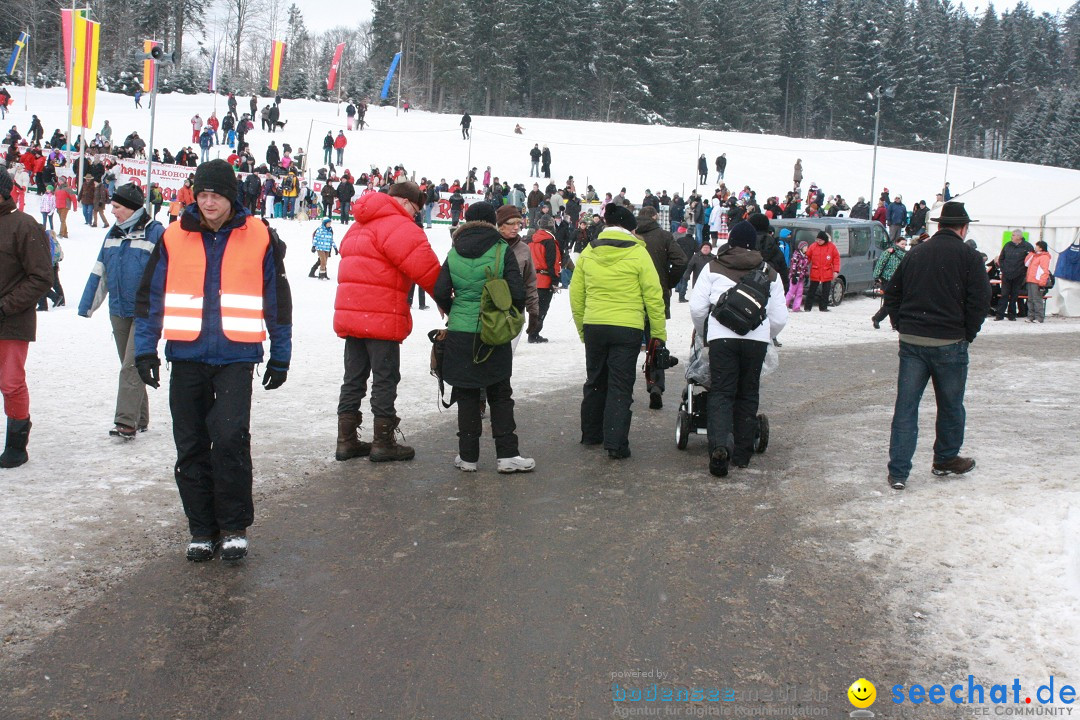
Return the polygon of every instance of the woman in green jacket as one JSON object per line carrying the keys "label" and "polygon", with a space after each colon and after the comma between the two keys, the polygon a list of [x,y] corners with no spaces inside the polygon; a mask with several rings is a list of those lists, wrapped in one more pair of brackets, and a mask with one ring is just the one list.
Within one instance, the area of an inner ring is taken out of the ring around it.
{"label": "woman in green jacket", "polygon": [[490,270],[507,281],[514,306],[520,311],[525,307],[525,290],[519,269],[507,244],[496,227],[496,213],[491,203],[481,202],[471,205],[465,215],[466,223],[458,227],[453,234],[453,246],[444,263],[435,285],[433,299],[449,318],[444,348],[442,377],[453,389],[450,403],[458,403],[459,449],[454,466],[465,472],[476,472],[479,458],[479,442],[482,429],[481,409],[484,395],[490,408],[492,432],[496,447],[497,469],[500,473],[529,472],[536,466],[533,459],[520,456],[514,416],[511,383],[513,354],[510,342],[490,348],[479,341],[479,319],[481,295]]}
{"label": "woman in green jacket", "polygon": [[647,313],[652,336],[662,342],[666,339],[665,309],[661,284],[643,240],[635,234],[636,220],[630,211],[613,203],[606,205],[604,217],[607,228],[588,244],[578,259],[570,287],[570,302],[575,323],[586,350],[586,377],[581,408],[582,445],[603,444],[610,458],[621,459],[631,456],[628,440],[635,373]]}

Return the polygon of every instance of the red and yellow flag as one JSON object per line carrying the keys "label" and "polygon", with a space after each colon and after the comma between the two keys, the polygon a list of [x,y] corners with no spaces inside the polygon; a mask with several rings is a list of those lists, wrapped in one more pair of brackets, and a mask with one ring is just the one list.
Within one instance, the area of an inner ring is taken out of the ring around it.
{"label": "red and yellow flag", "polygon": [[79,16],[85,18],[87,10],[83,9],[74,10],[68,9],[61,9],[62,27],[65,67],[65,77],[70,97],[71,81],[71,69],[72,37],[74,17]]}
{"label": "red and yellow flag", "polygon": [[[143,82],[142,84],[144,92],[148,93],[152,91],[156,78],[156,63],[151,59],[145,59],[143,65]],[[153,48],[160,45],[162,43],[152,40],[144,40],[144,53],[149,54]]]}
{"label": "red and yellow flag", "polygon": [[285,51],[286,45],[284,41],[274,40],[272,46],[270,68],[269,86],[270,90],[276,92],[279,86],[280,77]]}
{"label": "red and yellow flag", "polygon": [[72,33],[72,49],[73,65],[71,75],[71,101],[72,125],[85,128],[92,127],[95,106],[98,69],[100,23],[89,20],[83,15],[76,13],[73,18]]}

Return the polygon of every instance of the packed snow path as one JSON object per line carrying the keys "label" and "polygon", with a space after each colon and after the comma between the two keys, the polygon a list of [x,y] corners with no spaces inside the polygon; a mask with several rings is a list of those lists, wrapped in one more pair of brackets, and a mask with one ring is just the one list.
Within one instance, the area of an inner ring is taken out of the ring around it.
{"label": "packed snow path", "polygon": [[[846,687],[863,675],[885,689],[895,683],[963,680],[969,670],[1034,681],[1036,672],[1065,673],[1076,667],[1077,643],[1066,606],[1075,603],[1075,563],[1061,534],[1076,492],[1057,467],[1075,467],[1076,445],[1067,445],[1051,461],[1045,448],[1019,468],[1014,458],[1030,445],[1021,428],[1044,427],[1047,435],[1076,436],[1076,385],[1060,392],[1009,373],[1014,366],[1048,379],[1075,362],[1080,335],[1064,331],[1037,345],[1010,335],[980,338],[973,347],[966,450],[980,460],[971,476],[942,480],[930,476],[930,401],[924,404],[923,433],[909,489],[899,494],[886,487],[884,466],[896,360],[892,343],[785,350],[780,370],[766,381],[762,409],[773,418],[770,450],[723,481],[707,475],[705,437],[693,437],[686,452],[674,449],[673,430],[680,375],[672,373],[664,411],[643,409],[639,384],[629,461],[610,461],[601,450],[577,445],[579,384],[565,384],[517,404],[522,450],[539,459],[532,475],[504,477],[494,474],[490,439],[485,439],[479,474],[462,475],[452,468],[454,417],[446,414],[407,439],[419,450],[416,462],[379,466],[360,459],[311,469],[296,462],[297,485],[261,502],[248,560],[240,567],[185,562],[179,542],[113,587],[2,674],[4,718],[317,717],[611,717],[613,683],[647,685],[650,673],[672,685],[732,688],[740,706],[782,708],[795,703],[760,698],[796,686],[802,707],[847,713]],[[1026,533],[1048,551],[1033,559],[1014,548],[1013,531]],[[1041,600],[1030,597],[1018,575],[1038,574]],[[1010,551],[989,561],[989,536]],[[1042,415],[1052,405],[1057,413],[1051,426]]]}

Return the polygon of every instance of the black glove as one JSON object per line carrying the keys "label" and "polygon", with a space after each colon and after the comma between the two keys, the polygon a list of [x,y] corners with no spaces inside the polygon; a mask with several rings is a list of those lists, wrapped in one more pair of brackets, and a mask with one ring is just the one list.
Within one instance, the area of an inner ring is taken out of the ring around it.
{"label": "black glove", "polygon": [[316,253],[316,248],[314,245],[311,247],[311,251],[313,254]]}
{"label": "black glove", "polygon": [[276,389],[286,382],[288,372],[287,368],[283,368],[276,366],[272,363],[268,363],[263,376],[263,385],[266,390],[271,390]]}
{"label": "black glove", "polygon": [[534,335],[539,333],[542,328],[538,315],[530,314],[526,332],[527,335]]}
{"label": "black glove", "polygon": [[336,255],[340,255],[340,250],[336,247],[333,248],[333,253]]}
{"label": "black glove", "polygon": [[135,364],[140,377],[144,384],[155,389],[160,387],[160,377],[159,373],[160,361],[156,354],[136,356]]}

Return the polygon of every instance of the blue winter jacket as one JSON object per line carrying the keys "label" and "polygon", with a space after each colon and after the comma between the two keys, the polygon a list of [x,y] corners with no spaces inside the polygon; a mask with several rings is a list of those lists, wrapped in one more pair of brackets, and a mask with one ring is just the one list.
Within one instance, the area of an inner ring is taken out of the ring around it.
{"label": "blue winter jacket", "polygon": [[[249,214],[242,205],[233,201],[234,217],[216,232],[201,227],[197,204],[186,206],[179,219],[182,230],[202,233],[206,256],[206,272],[201,334],[193,341],[166,341],[165,356],[168,361],[188,361],[214,365],[224,365],[243,362],[260,363],[263,358],[263,343],[236,342],[226,338],[222,330],[220,299],[222,259],[231,231],[244,225],[245,221],[262,222]],[[284,266],[285,246],[272,228],[268,228],[272,238],[263,262],[263,304],[264,320],[270,340],[270,365],[287,370],[291,359],[292,301]],[[163,327],[165,285],[169,258],[164,244],[159,242],[150,260],[138,293],[135,321],[135,342],[136,356],[156,354]]]}
{"label": "blue winter jacket", "polygon": [[89,317],[101,304],[108,294],[110,315],[128,318],[135,317],[136,298],[145,268],[165,229],[159,221],[150,220],[141,207],[132,217],[134,223],[126,232],[118,222],[109,229],[83,293],[78,310],[79,315]]}
{"label": "blue winter jacket", "polygon": [[330,252],[338,248],[334,242],[333,232],[332,228],[324,224],[315,231],[313,238],[313,245],[317,251]]}
{"label": "blue winter jacket", "polygon": [[907,209],[902,202],[898,202],[888,204],[887,211],[887,225],[904,225],[907,221]]}

